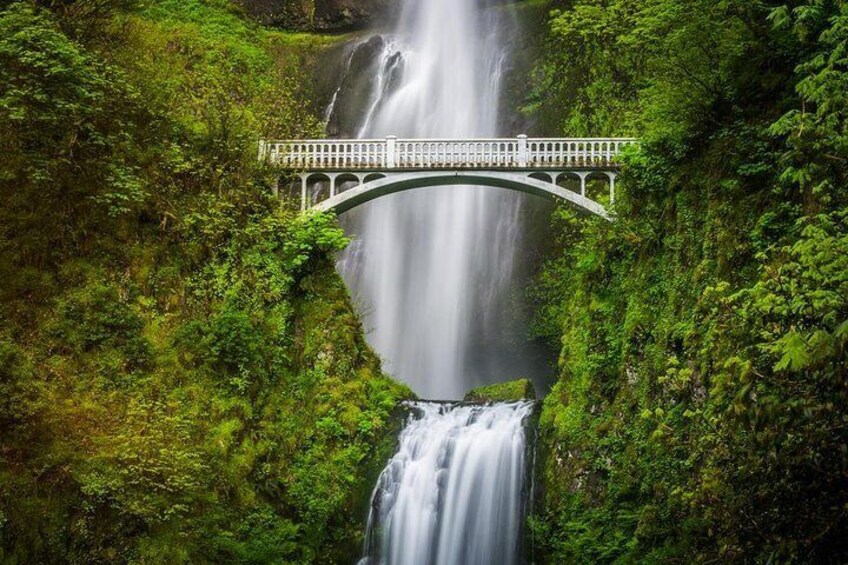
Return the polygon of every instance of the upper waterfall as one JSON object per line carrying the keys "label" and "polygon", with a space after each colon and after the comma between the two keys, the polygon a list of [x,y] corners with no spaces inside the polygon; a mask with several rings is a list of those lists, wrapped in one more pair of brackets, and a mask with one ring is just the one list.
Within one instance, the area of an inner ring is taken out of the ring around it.
{"label": "upper waterfall", "polygon": [[[364,315],[372,345],[384,359],[386,369],[412,386],[421,396],[431,398],[459,398],[471,386],[511,377],[523,370],[514,363],[520,356],[498,344],[510,322],[509,296],[515,275],[522,197],[510,192],[451,186],[393,195],[342,215],[343,226],[357,238],[340,261],[340,268],[356,299],[365,305]],[[378,137],[390,134],[411,137],[445,137],[494,136],[497,132],[502,84],[509,56],[503,32],[509,21],[507,9],[493,9],[480,0],[404,0],[393,33],[363,43],[377,51],[360,106],[363,111],[355,133],[361,137]],[[489,346],[485,355],[474,355]]]}

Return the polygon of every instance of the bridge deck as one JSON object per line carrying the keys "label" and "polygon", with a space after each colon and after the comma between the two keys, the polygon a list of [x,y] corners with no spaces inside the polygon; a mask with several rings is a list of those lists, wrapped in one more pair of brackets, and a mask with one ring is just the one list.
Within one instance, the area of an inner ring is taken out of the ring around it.
{"label": "bridge deck", "polygon": [[371,171],[457,169],[518,170],[573,169],[613,169],[617,167],[616,158],[624,147],[636,142],[631,138],[528,138],[522,135],[515,138],[470,139],[401,139],[391,136],[384,139],[340,140],[305,140],[263,141],[260,145],[260,158],[268,160],[284,169],[304,171]]}

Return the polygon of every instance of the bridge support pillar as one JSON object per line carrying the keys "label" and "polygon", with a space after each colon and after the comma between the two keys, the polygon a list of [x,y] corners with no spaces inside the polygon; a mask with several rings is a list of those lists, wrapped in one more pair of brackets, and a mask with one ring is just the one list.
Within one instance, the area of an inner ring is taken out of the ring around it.
{"label": "bridge support pillar", "polygon": [[308,179],[309,174],[300,174],[301,180],[301,212],[305,211],[307,208],[307,201]]}
{"label": "bridge support pillar", "polygon": [[615,202],[615,183],[617,174],[613,172],[607,172],[608,176],[610,180],[610,205],[612,206]]}
{"label": "bridge support pillar", "polygon": [[580,192],[581,196],[586,197],[586,180],[590,172],[579,172],[579,171],[575,173],[580,177]]}
{"label": "bridge support pillar", "polygon": [[339,175],[331,173],[326,175],[329,177],[329,191],[330,199],[336,195],[336,180]]}

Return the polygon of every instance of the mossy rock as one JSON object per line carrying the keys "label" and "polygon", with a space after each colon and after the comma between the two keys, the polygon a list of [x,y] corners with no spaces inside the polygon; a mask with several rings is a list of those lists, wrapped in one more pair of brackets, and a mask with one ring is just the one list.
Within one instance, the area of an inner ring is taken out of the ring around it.
{"label": "mossy rock", "polygon": [[528,400],[534,400],[536,396],[532,383],[529,379],[521,379],[513,381],[484,386],[473,389],[466,394],[464,400],[471,402],[498,402]]}

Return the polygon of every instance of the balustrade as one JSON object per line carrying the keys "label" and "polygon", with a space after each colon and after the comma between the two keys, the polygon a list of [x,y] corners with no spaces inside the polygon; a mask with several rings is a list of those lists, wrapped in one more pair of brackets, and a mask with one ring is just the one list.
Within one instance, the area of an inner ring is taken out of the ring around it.
{"label": "balustrade", "polygon": [[507,170],[512,169],[616,168],[616,158],[625,146],[636,142],[632,138],[529,138],[522,136],[515,138],[469,139],[398,139],[391,136],[385,139],[353,140],[302,140],[261,142],[259,156],[285,169],[318,171],[375,170],[478,169]]}

